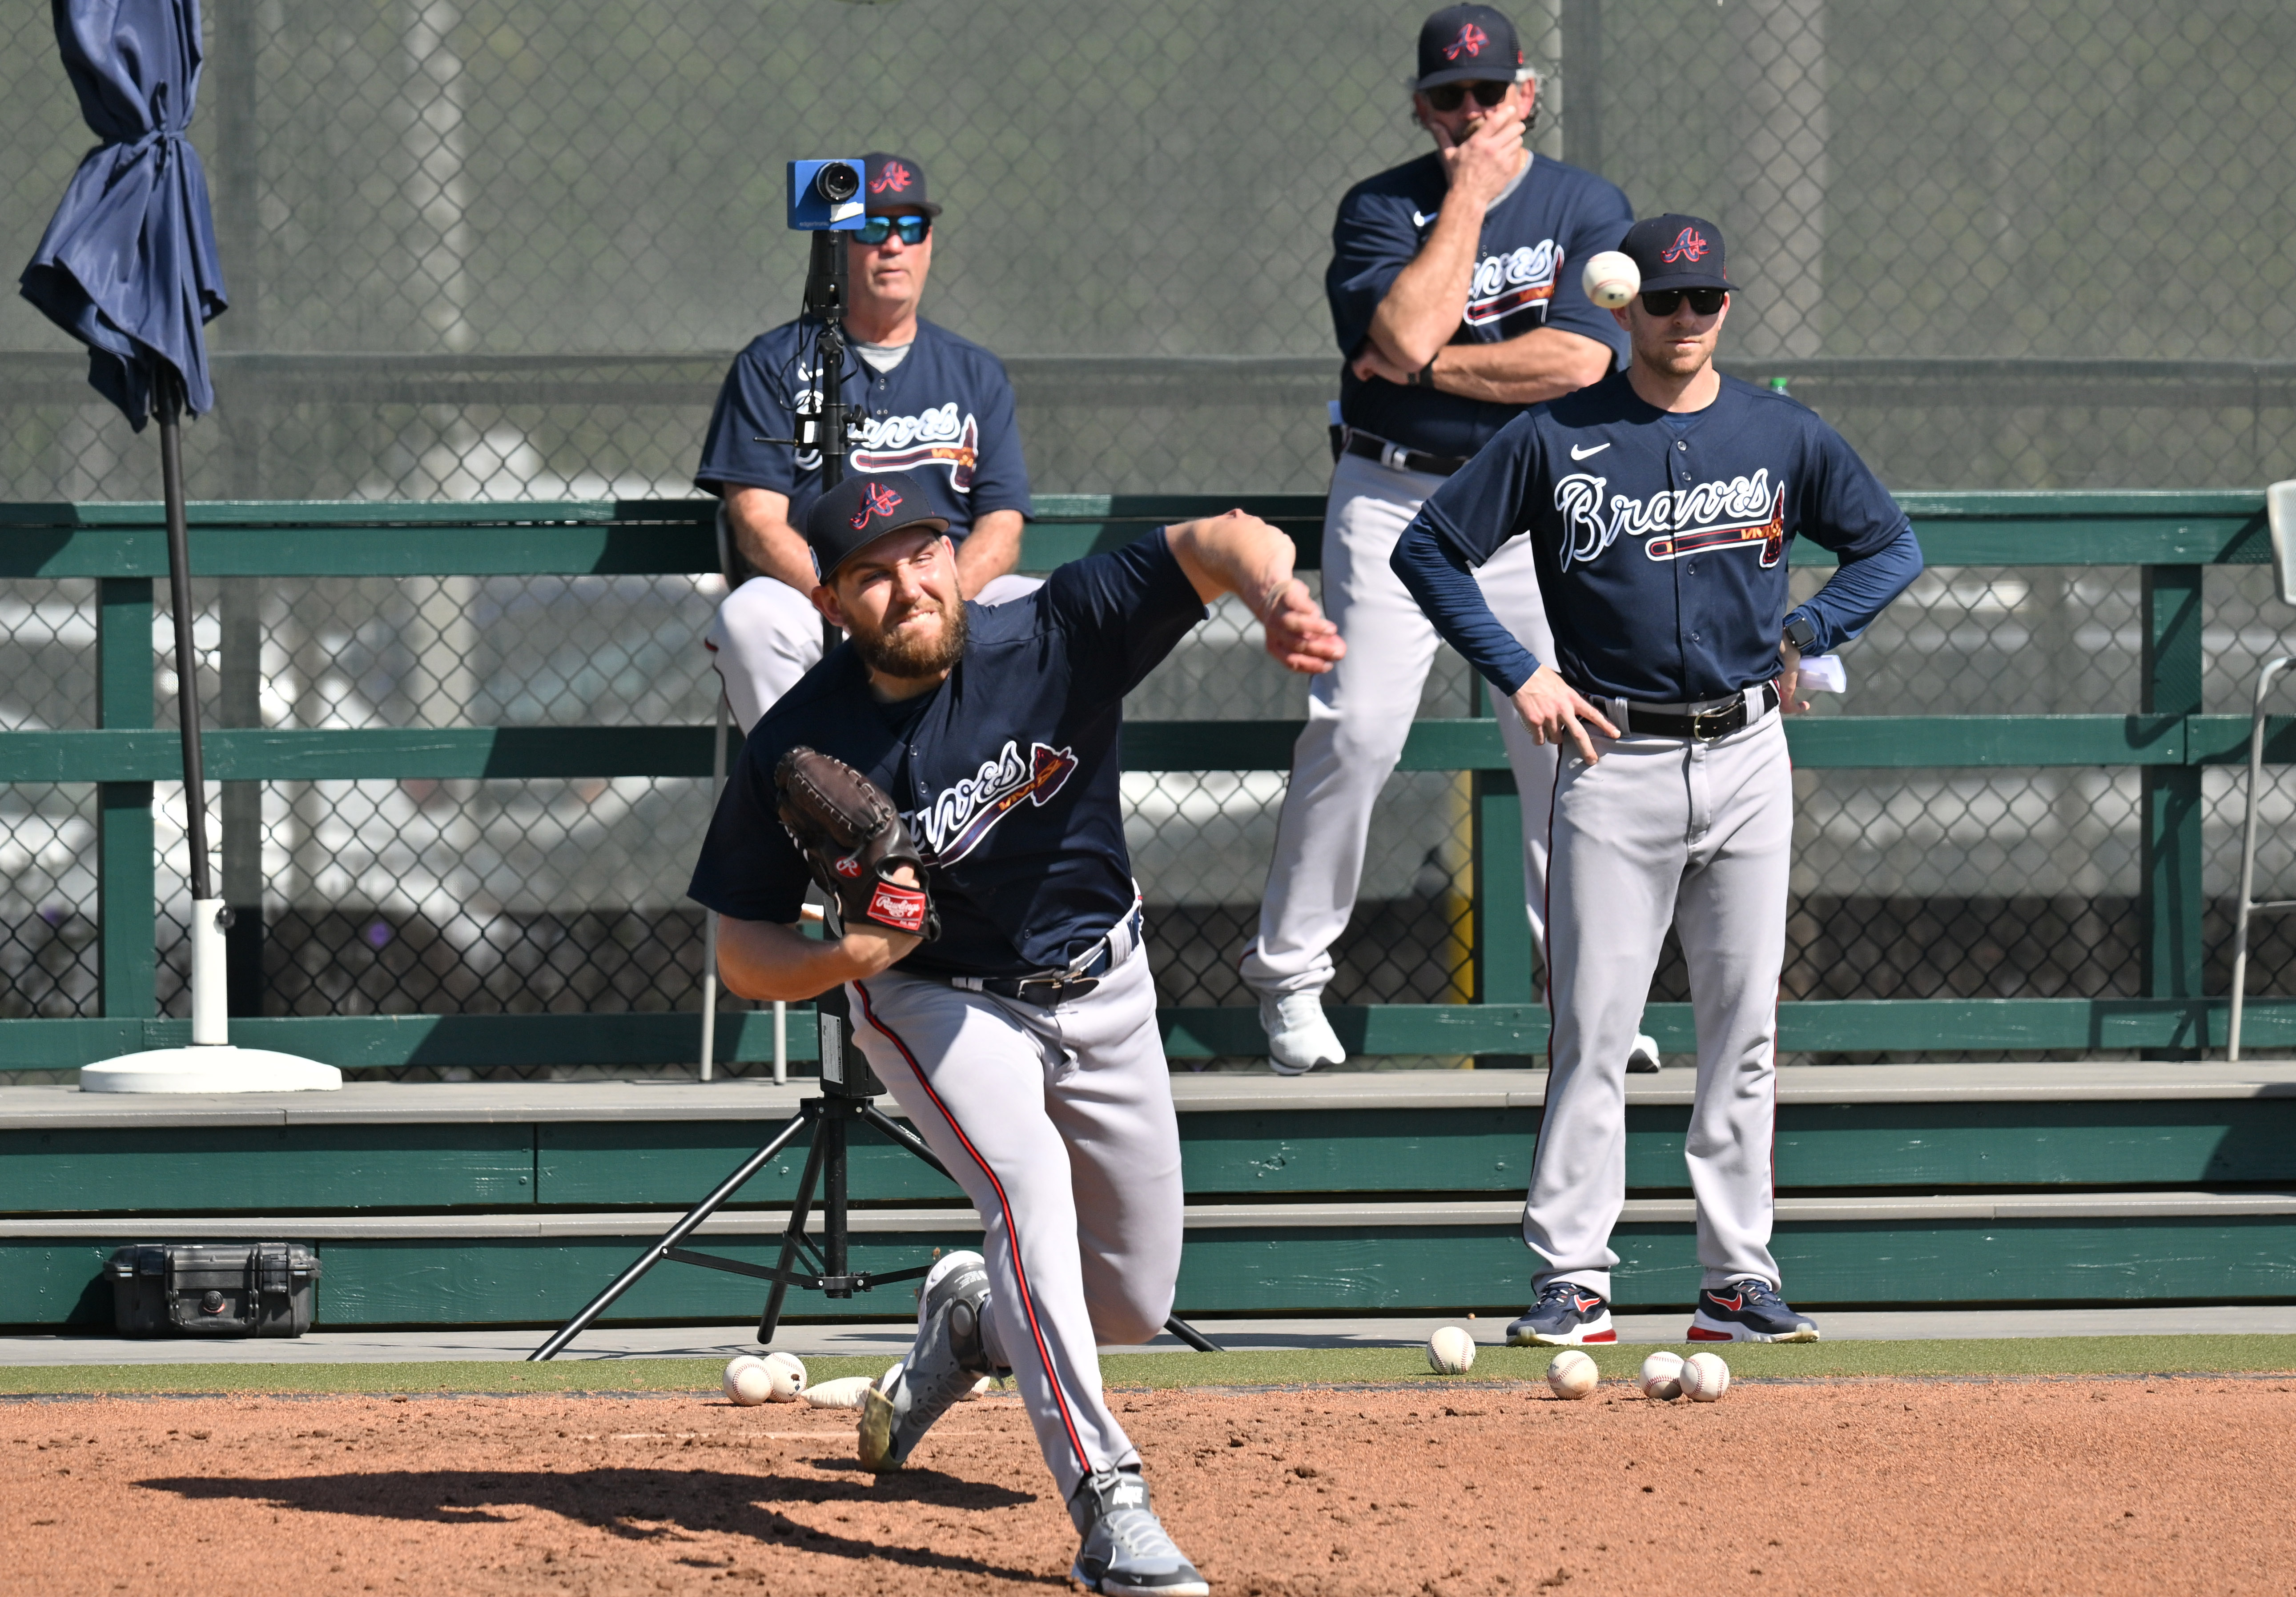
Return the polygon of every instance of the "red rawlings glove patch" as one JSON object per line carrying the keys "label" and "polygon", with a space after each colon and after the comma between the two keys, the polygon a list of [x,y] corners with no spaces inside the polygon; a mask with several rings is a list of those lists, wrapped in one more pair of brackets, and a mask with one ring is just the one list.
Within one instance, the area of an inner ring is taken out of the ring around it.
{"label": "red rawlings glove patch", "polygon": [[929,905],[924,890],[881,882],[876,887],[869,901],[866,920],[912,935],[922,936],[925,929]]}

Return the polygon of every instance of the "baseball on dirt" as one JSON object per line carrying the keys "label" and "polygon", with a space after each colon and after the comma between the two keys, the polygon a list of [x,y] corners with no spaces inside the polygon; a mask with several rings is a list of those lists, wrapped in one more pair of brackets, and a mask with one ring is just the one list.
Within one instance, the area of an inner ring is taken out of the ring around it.
{"label": "baseball on dirt", "polygon": [[1718,1355],[1701,1351],[1683,1361],[1679,1379],[1682,1394],[1695,1402],[1711,1403],[1719,1400],[1730,1385],[1730,1372],[1726,1364]]}
{"label": "baseball on dirt", "polygon": [[1626,307],[1639,291],[1641,283],[1638,266],[1631,258],[1618,250],[1600,251],[1589,258],[1582,274],[1582,285],[1588,299],[1597,306],[1610,310]]}
{"label": "baseball on dirt", "polygon": [[1637,1385],[1645,1396],[1660,1400],[1671,1400],[1682,1395],[1681,1377],[1685,1362],[1679,1355],[1661,1349],[1649,1355],[1641,1365]]}
{"label": "baseball on dirt", "polygon": [[808,1382],[806,1368],[797,1355],[783,1351],[776,1351],[766,1355],[762,1362],[771,1379],[770,1400],[778,1403],[794,1402],[805,1391]]}
{"label": "baseball on dirt", "polygon": [[1552,1361],[1546,1372],[1547,1383],[1557,1396],[1568,1400],[1583,1399],[1595,1390],[1599,1382],[1599,1371],[1594,1360],[1587,1355],[1576,1349],[1565,1349]]}
{"label": "baseball on dirt", "polygon": [[721,1385],[726,1396],[734,1404],[744,1406],[758,1405],[772,1399],[774,1388],[774,1376],[763,1360],[753,1355],[740,1355],[730,1361],[726,1368]]}
{"label": "baseball on dirt", "polygon": [[1437,1328],[1429,1339],[1425,1349],[1430,1368],[1438,1374],[1453,1375],[1465,1374],[1472,1366],[1476,1350],[1472,1336],[1463,1328],[1454,1324]]}

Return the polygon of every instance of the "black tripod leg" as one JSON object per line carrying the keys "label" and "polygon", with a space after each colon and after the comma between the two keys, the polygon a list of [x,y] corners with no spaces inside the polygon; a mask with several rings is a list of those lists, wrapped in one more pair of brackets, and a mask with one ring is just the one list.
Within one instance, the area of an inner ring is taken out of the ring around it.
{"label": "black tripod leg", "polygon": [[802,1110],[769,1142],[644,1252],[611,1283],[530,1355],[528,1362],[550,1360],[701,1224],[792,1141],[810,1117]]}
{"label": "black tripod leg", "polygon": [[802,1172],[787,1222],[777,1266],[779,1276],[772,1286],[758,1327],[757,1340],[761,1347],[771,1344],[787,1294],[787,1277],[794,1263],[808,1222],[815,1187],[820,1176],[829,1139],[827,1118],[823,1117]]}
{"label": "black tripod leg", "polygon": [[1166,1321],[1165,1330],[1194,1350],[1202,1353],[1218,1353],[1224,1350],[1181,1318],[1174,1314]]}

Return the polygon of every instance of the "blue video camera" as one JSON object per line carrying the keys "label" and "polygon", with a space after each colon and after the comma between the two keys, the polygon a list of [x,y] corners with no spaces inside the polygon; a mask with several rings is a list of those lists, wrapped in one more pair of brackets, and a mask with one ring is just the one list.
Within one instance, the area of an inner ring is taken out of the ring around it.
{"label": "blue video camera", "polygon": [[788,225],[791,229],[811,232],[858,230],[865,224],[865,203],[861,196],[865,175],[864,162],[858,158],[827,159],[788,162]]}

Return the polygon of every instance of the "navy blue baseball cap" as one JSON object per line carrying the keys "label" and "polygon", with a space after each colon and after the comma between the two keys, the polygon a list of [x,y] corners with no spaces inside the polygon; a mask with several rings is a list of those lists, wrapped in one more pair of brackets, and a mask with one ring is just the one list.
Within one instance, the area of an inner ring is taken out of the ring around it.
{"label": "navy blue baseball cap", "polygon": [[1722,233],[1710,220],[1686,215],[1668,214],[1636,221],[1616,248],[1634,260],[1641,274],[1641,290],[1651,291],[1709,287],[1736,291],[1738,286],[1728,281],[1724,273],[1725,250]]}
{"label": "navy blue baseball cap", "polygon": [[1436,12],[1424,21],[1418,39],[1418,75],[1413,86],[1415,91],[1459,81],[1515,81],[1522,67],[1522,55],[1513,25],[1494,7],[1478,4],[1458,4]]}
{"label": "navy blue baseball cap", "polygon": [[868,545],[893,532],[921,528],[945,534],[949,522],[934,512],[924,483],[912,471],[853,474],[823,495],[808,512],[805,533],[822,581],[826,583],[842,562]]}
{"label": "navy blue baseball cap", "polygon": [[942,208],[927,198],[925,174],[919,164],[908,157],[882,152],[872,152],[865,156],[865,213],[868,215],[893,215],[917,211],[930,217],[939,217]]}

